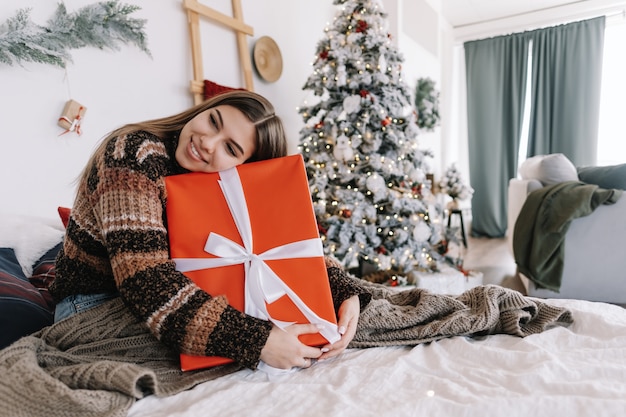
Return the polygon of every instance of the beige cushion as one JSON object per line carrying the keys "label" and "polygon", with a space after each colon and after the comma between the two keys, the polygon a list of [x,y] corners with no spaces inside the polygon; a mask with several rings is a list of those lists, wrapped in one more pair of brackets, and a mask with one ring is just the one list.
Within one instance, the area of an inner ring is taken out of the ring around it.
{"label": "beige cushion", "polygon": [[522,179],[529,180],[533,179],[539,181],[545,186],[567,181],[578,181],[579,179],[576,167],[563,153],[555,153],[554,154],[533,156],[524,161],[520,167],[519,172]]}

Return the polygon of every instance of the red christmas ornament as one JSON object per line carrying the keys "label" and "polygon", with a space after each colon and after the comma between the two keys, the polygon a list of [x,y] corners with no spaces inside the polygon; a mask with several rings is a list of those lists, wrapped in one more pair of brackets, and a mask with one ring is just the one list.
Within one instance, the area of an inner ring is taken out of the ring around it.
{"label": "red christmas ornament", "polygon": [[365,32],[367,30],[368,26],[367,22],[363,21],[364,20],[359,20],[357,23],[356,32],[359,33]]}
{"label": "red christmas ornament", "polygon": [[381,121],[382,126],[385,127],[391,124],[391,118],[389,117],[386,118]]}
{"label": "red christmas ornament", "polygon": [[350,218],[352,214],[351,210],[347,209],[343,209],[340,211],[340,215],[345,218]]}
{"label": "red christmas ornament", "polygon": [[327,59],[328,55],[328,51],[326,50],[322,51],[319,55],[319,58],[324,60]]}
{"label": "red christmas ornament", "polygon": [[324,125],[324,122],[322,121],[318,122],[314,127],[317,129],[321,129]]}
{"label": "red christmas ornament", "polygon": [[326,235],[327,231],[326,227],[325,229],[318,221],[317,225],[319,233],[323,235]]}
{"label": "red christmas ornament", "polygon": [[362,98],[365,98],[368,94],[369,96],[369,91],[368,91],[364,89],[361,89],[359,93]]}
{"label": "red christmas ornament", "polygon": [[380,254],[384,254],[383,255],[387,253],[387,251],[385,247],[384,246],[380,246],[376,248],[376,252]]}
{"label": "red christmas ornament", "polygon": [[459,266],[458,269],[461,273],[462,272],[465,277],[467,277],[469,276],[471,271],[465,269],[461,266]]}

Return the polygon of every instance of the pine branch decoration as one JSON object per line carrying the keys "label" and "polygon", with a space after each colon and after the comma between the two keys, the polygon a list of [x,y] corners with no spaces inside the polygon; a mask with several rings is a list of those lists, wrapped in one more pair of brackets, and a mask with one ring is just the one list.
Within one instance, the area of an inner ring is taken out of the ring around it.
{"label": "pine branch decoration", "polygon": [[144,31],[145,20],[132,18],[128,16],[141,8],[137,6],[122,4],[117,0],[94,3],[79,9],[74,13],[69,14],[64,4],[59,4],[54,15],[45,28],[34,23],[30,20],[30,9],[21,9],[0,28],[0,62],[9,65],[20,64],[24,61],[49,64],[64,68],[68,62],[72,62],[69,50],[91,46],[100,49],[120,50],[120,44],[133,44],[151,57]]}

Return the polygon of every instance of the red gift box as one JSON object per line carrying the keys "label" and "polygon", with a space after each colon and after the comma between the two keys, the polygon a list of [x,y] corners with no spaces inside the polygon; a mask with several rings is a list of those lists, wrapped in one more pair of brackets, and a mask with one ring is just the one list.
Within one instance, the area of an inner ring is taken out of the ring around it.
{"label": "red gift box", "polygon": [[[246,164],[218,173],[190,173],[167,177],[165,181],[168,195],[166,209],[171,256],[177,268],[212,296],[226,295],[230,305],[253,316],[271,321],[280,327],[295,323],[315,323],[323,326],[319,333],[300,336],[302,342],[311,346],[321,345],[338,340],[337,325],[327,273],[302,156],[295,155]],[[182,355],[180,368],[184,371],[203,368],[231,362],[229,358]]]}

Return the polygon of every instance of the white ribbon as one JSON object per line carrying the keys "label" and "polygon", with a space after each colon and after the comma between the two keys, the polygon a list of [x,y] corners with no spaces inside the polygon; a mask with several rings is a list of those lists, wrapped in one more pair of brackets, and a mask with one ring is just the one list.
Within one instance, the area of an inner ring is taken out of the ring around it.
{"label": "white ribbon", "polygon": [[282,329],[293,323],[276,320],[269,315],[266,304],[271,304],[286,294],[309,322],[318,325],[319,333],[332,344],[341,338],[335,324],[320,317],[304,303],[304,302],[264,261],[294,258],[303,258],[323,256],[323,248],[320,238],[307,239],[275,247],[260,254],[253,253],[252,234],[248,209],[239,175],[235,167],[219,173],[221,179],[219,183],[233,217],[244,246],[214,232],[210,233],[204,248],[207,253],[217,256],[219,258],[175,258],[176,269],[183,272],[240,264],[244,264],[245,277],[244,290],[245,313],[264,320],[270,320]]}

